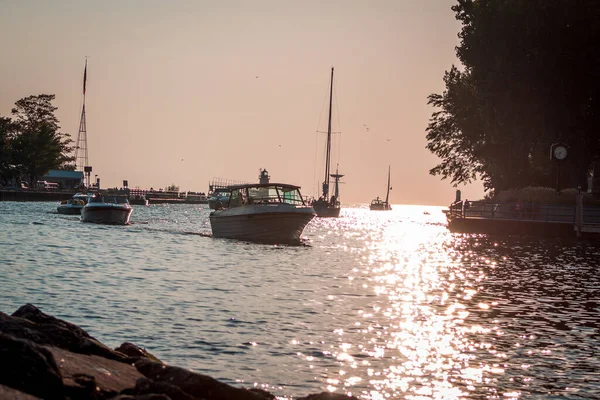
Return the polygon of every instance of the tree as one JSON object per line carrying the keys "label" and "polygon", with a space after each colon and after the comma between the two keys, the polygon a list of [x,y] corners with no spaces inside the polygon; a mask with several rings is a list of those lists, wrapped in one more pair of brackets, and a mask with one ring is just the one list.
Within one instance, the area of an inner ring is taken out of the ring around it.
{"label": "tree", "polygon": [[10,118],[0,117],[0,181],[4,183],[9,182],[14,176],[14,169],[12,153],[11,139],[14,134],[15,129],[15,125]]}
{"label": "tree", "polygon": [[41,94],[24,98],[16,102],[12,112],[14,119],[15,132],[11,140],[12,159],[19,164],[21,173],[27,176],[32,184],[40,177],[51,169],[69,168],[74,159],[70,154],[73,150],[70,145],[72,141],[67,134],[59,132],[58,120],[54,113],[58,109],[51,104],[55,97],[54,95]]}
{"label": "tree", "polygon": [[453,9],[463,26],[459,35],[461,42],[457,49],[457,55],[464,68],[461,72],[454,66],[445,74],[446,89],[443,94],[431,94],[428,102],[437,109],[432,115],[427,131],[428,149],[441,158],[441,163],[430,170],[431,174],[451,179],[454,184],[468,183],[475,177],[482,178],[486,189],[496,190],[533,185],[551,186],[555,175],[549,153],[551,144],[562,140],[570,146],[569,168],[571,172],[569,186],[586,185],[586,173],[591,162],[600,155],[600,135],[596,132],[600,124],[600,3],[594,0],[569,1],[565,0],[459,0]]}

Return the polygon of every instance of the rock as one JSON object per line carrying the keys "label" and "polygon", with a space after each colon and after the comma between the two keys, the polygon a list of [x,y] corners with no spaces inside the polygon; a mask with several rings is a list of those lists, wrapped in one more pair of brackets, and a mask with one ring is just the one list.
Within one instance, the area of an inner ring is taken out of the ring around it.
{"label": "rock", "polygon": [[271,400],[275,400],[276,398],[276,396],[265,390],[258,388],[250,388],[249,391],[254,392],[260,395],[266,399]]}
{"label": "rock", "polygon": [[44,348],[28,341],[0,333],[0,383],[23,392],[46,399],[58,399],[63,397],[63,388],[61,375],[52,354]]}
{"label": "rock", "polygon": [[115,349],[115,351],[129,356],[133,363],[137,361],[141,358],[147,358],[153,361],[162,362],[158,358],[153,355],[146,350],[139,347],[134,344],[125,341],[122,345]]}
{"label": "rock", "polygon": [[39,398],[23,392],[0,384],[0,399],[7,400],[40,400]]}
{"label": "rock", "polygon": [[339,394],[327,392],[323,392],[316,394],[312,394],[305,397],[299,398],[296,400],[357,400],[359,399],[353,396],[348,396],[343,394]]}
{"label": "rock", "polygon": [[[12,316],[0,312],[0,332],[16,337],[32,341],[38,344],[59,347],[76,353],[87,354],[92,354],[119,361],[126,362],[128,357],[113,350],[104,345],[89,335],[82,329],[74,325],[53,317],[44,314],[32,305],[26,305],[17,310],[16,315]],[[27,318],[18,317],[24,314]]]}
{"label": "rock", "polygon": [[98,393],[105,398],[115,396],[124,390],[134,388],[137,380],[143,377],[133,365],[124,363],[94,355],[87,355],[75,353],[56,347],[48,347],[47,349],[51,352],[58,365],[58,369],[62,376],[64,385],[70,393],[79,393],[79,398],[84,398],[83,393]]}
{"label": "rock", "polygon": [[169,366],[146,359],[141,359],[134,364],[139,371],[148,378],[156,382],[166,382],[177,387],[186,393],[194,397],[209,400],[264,400],[269,398],[258,393],[244,389],[236,388],[227,384],[220,382],[213,378],[208,376],[196,373],[177,367]]}
{"label": "rock", "polygon": [[26,319],[37,324],[47,324],[60,326],[68,330],[75,332],[77,335],[93,339],[86,331],[76,325],[46,314],[32,304],[27,304],[22,306],[12,314],[12,316]]}
{"label": "rock", "polygon": [[134,395],[121,395],[111,398],[111,400],[173,400],[168,397],[168,396],[161,394],[145,394],[147,395],[142,395],[138,396]]}
{"label": "rock", "polygon": [[168,396],[172,400],[196,400],[197,398],[190,395],[186,393],[177,387],[169,383],[165,382],[155,382],[146,378],[142,378],[137,381],[136,386],[134,390],[136,395],[155,394],[162,394]]}

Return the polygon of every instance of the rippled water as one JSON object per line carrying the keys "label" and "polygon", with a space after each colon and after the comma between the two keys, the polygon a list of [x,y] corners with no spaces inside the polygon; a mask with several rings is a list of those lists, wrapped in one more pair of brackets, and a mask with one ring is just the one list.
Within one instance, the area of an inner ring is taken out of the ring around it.
{"label": "rippled water", "polygon": [[503,238],[448,233],[440,207],[396,206],[392,212],[371,212],[365,208],[344,208],[340,219],[314,219],[305,230],[306,246],[296,247],[258,245],[210,237],[207,206],[175,205],[135,206],[130,227],[84,224],[76,217],[54,214],[56,203],[0,203],[0,310],[8,314],[27,301],[47,312],[80,325],[112,348],[127,340],[136,343],[170,364],[186,367],[241,386],[257,385],[285,398],[326,390],[372,399],[535,398],[596,398],[600,392],[600,245],[593,242]]}

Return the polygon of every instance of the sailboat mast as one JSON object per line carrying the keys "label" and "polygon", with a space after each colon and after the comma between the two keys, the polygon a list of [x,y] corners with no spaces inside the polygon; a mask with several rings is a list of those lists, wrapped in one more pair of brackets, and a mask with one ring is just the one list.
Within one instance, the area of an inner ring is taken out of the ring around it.
{"label": "sailboat mast", "polygon": [[331,142],[331,135],[332,113],[332,101],[333,81],[334,69],[332,66],[331,71],[330,90],[329,109],[328,122],[327,139],[326,158],[325,179],[323,185],[323,195],[325,200],[327,200],[329,195],[329,186],[330,164]]}
{"label": "sailboat mast", "polygon": [[[87,58],[86,58],[84,70],[83,83],[83,102],[80,123],[75,151],[75,156],[76,170],[83,172],[89,164],[88,159],[87,139],[86,122],[86,107],[85,109],[87,74]],[[89,186],[89,171],[87,174],[87,182],[85,182],[86,186]]]}
{"label": "sailboat mast", "polygon": [[390,182],[390,172],[391,166],[388,166],[388,181],[387,188],[386,201],[385,199],[386,204],[390,204],[389,203],[388,199],[389,200]]}

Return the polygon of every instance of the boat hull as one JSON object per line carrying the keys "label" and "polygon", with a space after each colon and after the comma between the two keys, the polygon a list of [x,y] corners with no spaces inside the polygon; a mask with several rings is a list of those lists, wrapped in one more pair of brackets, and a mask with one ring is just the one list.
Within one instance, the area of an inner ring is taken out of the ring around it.
{"label": "boat hull", "polygon": [[332,205],[328,203],[324,203],[314,202],[312,205],[317,217],[339,217],[341,207],[337,205]]}
{"label": "boat hull", "polygon": [[129,224],[130,217],[133,210],[131,207],[111,206],[95,206],[91,207],[85,206],[81,212],[81,220],[85,222],[108,224],[117,224],[124,225]]}
{"label": "boat hull", "polygon": [[209,218],[214,237],[235,239],[255,242],[277,244],[300,244],[300,237],[305,227],[314,216],[314,213],[310,207],[306,207],[298,211],[262,210],[257,212],[247,213],[229,213],[230,210],[220,210],[212,212]]}
{"label": "boat hull", "polygon": [[391,205],[387,204],[371,204],[370,206],[370,210],[379,211],[388,211],[392,210],[392,209]]}

